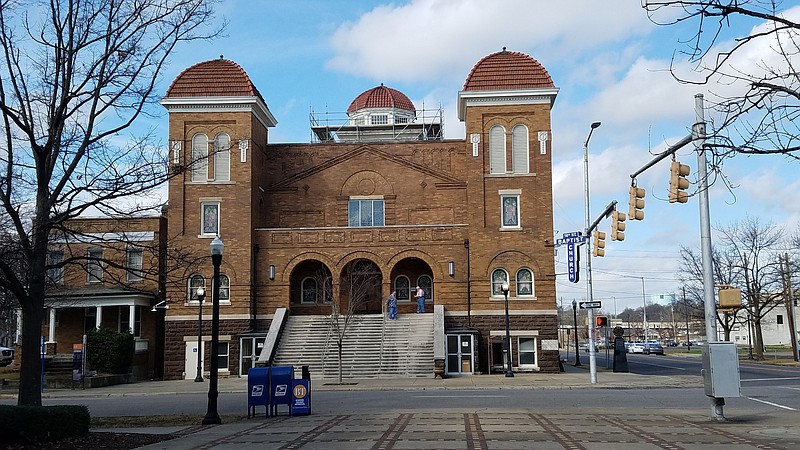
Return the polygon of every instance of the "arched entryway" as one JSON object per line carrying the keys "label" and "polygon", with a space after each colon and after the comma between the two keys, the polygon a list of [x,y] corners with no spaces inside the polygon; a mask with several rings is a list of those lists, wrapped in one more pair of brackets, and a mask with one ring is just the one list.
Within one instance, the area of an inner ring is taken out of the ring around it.
{"label": "arched entryway", "polygon": [[304,260],[294,268],[290,277],[290,303],[293,313],[304,313],[311,314],[330,313],[333,297],[333,279],[330,269],[321,260]]}
{"label": "arched entryway", "polygon": [[339,282],[339,290],[340,296],[339,303],[342,313],[347,312],[357,314],[374,314],[382,312],[383,300],[383,294],[381,288],[383,278],[379,267],[372,261],[365,259],[358,259],[348,262],[340,273]]}
{"label": "arched entryway", "polygon": [[409,303],[416,304],[414,297],[417,285],[424,290],[426,300],[425,305],[426,312],[431,312],[435,298],[435,287],[433,281],[432,271],[429,265],[422,259],[415,257],[408,257],[397,262],[391,271],[390,278],[390,290],[395,290],[399,304]]}

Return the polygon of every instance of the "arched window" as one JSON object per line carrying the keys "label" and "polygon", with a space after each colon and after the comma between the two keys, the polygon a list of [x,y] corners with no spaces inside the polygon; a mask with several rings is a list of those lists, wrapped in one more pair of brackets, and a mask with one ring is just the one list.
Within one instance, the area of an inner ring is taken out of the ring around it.
{"label": "arched window", "polygon": [[[197,289],[201,287],[205,288],[205,280],[203,276],[199,274],[193,274],[189,279],[187,293],[187,297],[188,301],[197,302]],[[210,296],[210,293],[205,294]]]}
{"label": "arched window", "polygon": [[425,293],[425,299],[430,301],[433,297],[433,291],[432,280],[430,276],[426,275],[423,275],[417,278],[417,285],[422,288]]}
{"label": "arched window", "polygon": [[492,273],[491,278],[491,282],[492,296],[503,296],[502,284],[508,283],[508,273],[503,269],[495,269]]}
{"label": "arched window", "polygon": [[220,274],[220,282],[219,297],[220,301],[230,301],[230,281],[228,275]]}
{"label": "arched window", "polygon": [[226,133],[220,133],[215,137],[214,146],[214,179],[218,181],[230,181],[230,136]]}
{"label": "arched window", "polygon": [[317,299],[317,283],[315,279],[311,278],[305,278],[302,282],[302,288],[301,303],[308,304],[312,304],[316,303]]}
{"label": "arched window", "polygon": [[506,174],[506,147],[505,130],[502,126],[496,125],[490,129],[489,135],[490,163],[490,173],[495,174]]}
{"label": "arched window", "polygon": [[514,173],[529,173],[529,150],[528,129],[525,125],[519,124],[512,128],[512,169]]}
{"label": "arched window", "polygon": [[202,133],[198,133],[193,136],[192,141],[192,157],[191,166],[192,182],[204,182],[208,181],[208,139],[206,135]]}
{"label": "arched window", "polygon": [[396,292],[396,297],[398,301],[410,301],[411,298],[410,293],[410,280],[404,275],[399,275],[395,280],[394,285],[394,289]]}
{"label": "arched window", "polygon": [[517,296],[521,296],[528,297],[534,296],[534,288],[532,270],[525,268],[518,270],[516,277],[516,292]]}

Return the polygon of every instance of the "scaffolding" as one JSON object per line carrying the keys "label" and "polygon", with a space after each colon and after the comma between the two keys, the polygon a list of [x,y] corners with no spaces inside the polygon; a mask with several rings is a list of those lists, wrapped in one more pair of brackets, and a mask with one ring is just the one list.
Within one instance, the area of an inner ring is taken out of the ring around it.
{"label": "scaffolding", "polygon": [[392,120],[388,123],[377,124],[354,123],[346,112],[316,112],[311,106],[309,115],[312,143],[343,143],[366,142],[397,142],[443,140],[443,111],[441,107],[426,110],[423,105],[423,110],[417,110],[414,118],[403,123]]}

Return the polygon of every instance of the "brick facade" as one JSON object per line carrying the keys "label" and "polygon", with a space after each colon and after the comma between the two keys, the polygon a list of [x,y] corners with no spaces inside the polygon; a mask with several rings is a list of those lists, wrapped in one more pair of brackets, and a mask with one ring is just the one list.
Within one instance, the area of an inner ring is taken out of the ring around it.
{"label": "brick facade", "polygon": [[[504,299],[492,282],[492,273],[499,269],[507,274],[511,328],[535,337],[537,370],[554,372],[558,370],[552,215],[552,179],[550,110],[556,89],[527,88],[510,97],[496,94],[483,82],[482,91],[459,93],[467,139],[394,142],[372,141],[301,144],[269,143],[267,129],[275,124],[260,95],[216,102],[194,84],[198,98],[174,97],[171,90],[163,102],[168,109],[171,170],[177,174],[169,183],[168,231],[170,251],[193,255],[194,264],[181,271],[172,271],[166,288],[170,306],[166,321],[165,378],[180,378],[184,372],[185,343],[196,338],[197,303],[191,300],[190,276],[198,275],[210,281],[209,243],[216,233],[204,233],[203,204],[218,205],[219,223],[217,232],[226,245],[221,270],[230,281],[229,299],[220,305],[220,334],[230,338],[229,373],[238,374],[239,336],[266,333],[268,323],[277,308],[288,307],[290,314],[325,314],[331,310],[324,296],[341,303],[348,293],[340,280],[356,264],[367,263],[377,275],[360,312],[378,313],[391,289],[430,281],[428,312],[434,304],[445,306],[448,328],[472,327],[478,334],[475,372],[489,373],[490,332],[504,329]],[[219,134],[230,137],[230,176],[217,177],[217,160],[209,152],[207,178],[193,180],[193,150],[198,135],[207,138],[210,149]],[[384,223],[376,226],[349,226],[350,203],[379,200]],[[502,126],[507,170],[499,173],[492,167],[491,129]],[[517,274],[532,273],[532,292],[518,294]],[[517,211],[502,210],[502,196],[516,198]],[[400,314],[413,312],[412,298],[399,299]],[[513,213],[514,226],[503,225],[501,218]],[[519,169],[519,145],[523,147],[525,170]],[[215,61],[215,66],[239,66],[232,62]],[[322,286],[324,279],[331,279],[330,294]],[[512,59],[533,60],[514,53]],[[472,135],[480,136],[480,142],[473,144]],[[180,76],[172,86],[181,86]]]}

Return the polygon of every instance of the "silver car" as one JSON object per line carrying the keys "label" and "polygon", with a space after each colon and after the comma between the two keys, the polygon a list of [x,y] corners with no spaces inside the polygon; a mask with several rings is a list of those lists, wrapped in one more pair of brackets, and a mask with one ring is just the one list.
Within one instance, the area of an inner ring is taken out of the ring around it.
{"label": "silver car", "polygon": [[4,347],[0,347],[0,367],[9,366],[13,361],[14,350],[12,348]]}

